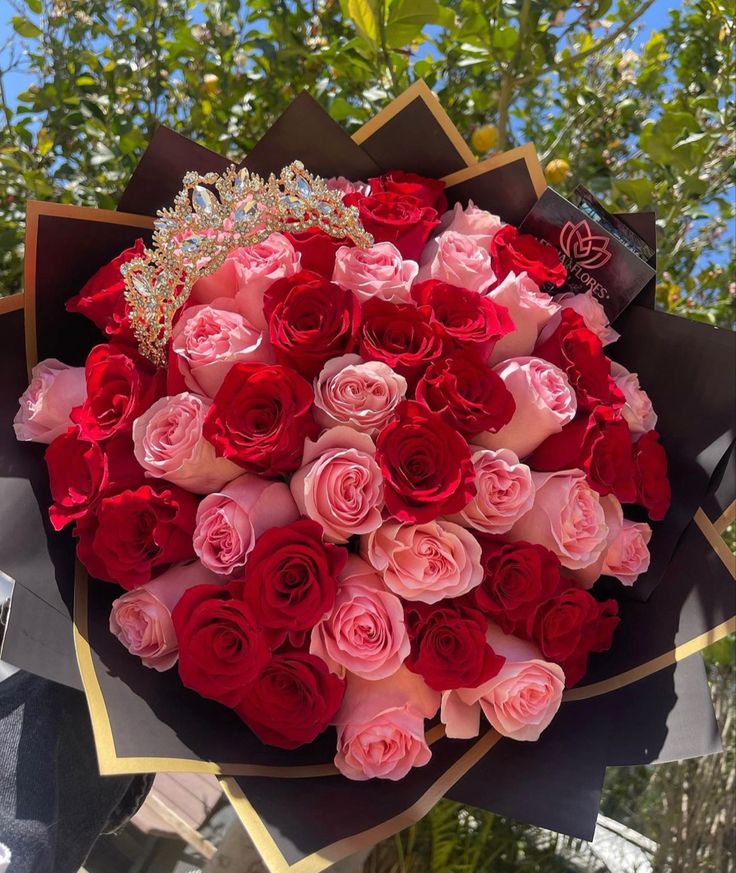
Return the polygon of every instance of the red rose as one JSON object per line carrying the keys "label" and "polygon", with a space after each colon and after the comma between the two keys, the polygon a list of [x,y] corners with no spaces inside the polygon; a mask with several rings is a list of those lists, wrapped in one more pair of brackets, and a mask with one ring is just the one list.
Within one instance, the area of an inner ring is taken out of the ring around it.
{"label": "red rose", "polygon": [[237,713],[262,742],[281,748],[292,749],[311,742],[328,727],[341,705],[345,690],[345,681],[329,671],[325,663],[316,656],[302,652],[290,652],[275,655],[252,686],[237,709]]}
{"label": "red rose", "polygon": [[277,476],[295,471],[300,466],[305,438],[316,436],[316,426],[311,414],[313,395],[310,384],[289,367],[256,363],[238,363],[229,371],[215,397],[205,419],[203,430],[204,437],[214,445],[217,455],[234,461],[250,472],[268,476]]}
{"label": "red rose", "polygon": [[87,514],[102,494],[134,487],[143,482],[143,471],[135,459],[131,439],[127,436],[114,438],[101,445],[82,436],[78,427],[71,427],[50,444],[45,454],[53,503],[49,510],[49,516],[55,530],[60,530],[67,524]]}
{"label": "red rose", "polygon": [[512,419],[516,406],[513,396],[499,375],[471,353],[453,355],[433,362],[418,383],[416,389],[416,399],[438,414],[452,427],[469,439],[483,431],[497,432]]}
{"label": "red rose", "polygon": [[645,507],[651,520],[658,521],[663,519],[669,509],[671,501],[671,489],[668,477],[668,466],[666,453],[659,440],[659,434],[655,431],[649,431],[641,436],[634,446],[633,459],[637,493],[636,502]]}
{"label": "red rose", "polygon": [[301,254],[301,269],[316,272],[328,280],[332,278],[334,267],[336,250],[343,246],[352,246],[352,242],[348,239],[337,239],[318,228],[312,228],[296,234],[289,233],[285,234],[297,252]]}
{"label": "red rose", "polygon": [[439,330],[428,321],[425,313],[412,304],[397,304],[374,298],[363,304],[360,346],[360,354],[364,359],[382,361],[413,383],[430,362],[442,353],[443,347]]}
{"label": "red rose", "polygon": [[429,322],[437,328],[443,339],[446,353],[470,346],[485,360],[489,357],[497,341],[515,329],[507,308],[476,292],[454,286],[438,280],[428,280],[414,285],[411,292],[413,298],[426,314]]}
{"label": "red rose", "polygon": [[127,589],[138,587],[151,579],[155,570],[164,569],[167,565],[194,557],[192,541],[198,500],[193,495],[173,485],[143,485],[138,488],[103,497],[95,508],[77,521],[74,532],[79,539],[77,551],[79,558],[94,578],[117,583]]}
{"label": "red rose", "polygon": [[347,552],[344,548],[324,543],[321,526],[314,521],[302,519],[287,526],[269,529],[259,537],[247,560],[244,579],[240,584],[243,598],[250,603],[259,619],[265,627],[286,632],[303,632],[311,629],[334,605],[337,588],[337,576],[346,564]]}
{"label": "red rose", "polygon": [[384,477],[386,508],[389,514],[400,522],[419,523],[430,521],[439,516],[459,512],[475,494],[474,471],[467,442],[438,415],[416,401],[402,401],[397,408],[396,418],[389,423],[378,436],[376,458]]}
{"label": "red rose", "polygon": [[514,633],[518,624],[525,625],[539,606],[556,592],[560,583],[560,565],[555,555],[542,546],[521,541],[510,543],[492,537],[476,535],[482,547],[483,582],[472,593],[472,598],[479,609],[498,624],[506,634]]}
{"label": "red rose", "polygon": [[125,286],[120,267],[143,254],[145,246],[142,239],[138,239],[133,245],[100,269],[86,282],[79,294],[69,299],[66,304],[67,311],[84,315],[110,338],[124,345],[137,346],[136,338],[128,319],[127,306],[124,295]]}
{"label": "red rose", "polygon": [[583,318],[571,308],[564,308],[561,313],[559,325],[549,337],[535,348],[534,355],[547,360],[565,371],[572,386],[576,392],[579,408],[589,412],[595,405],[623,406],[624,397],[611,375],[611,361],[604,355],[602,344],[598,336],[586,327]]}
{"label": "red rose", "polygon": [[606,495],[612,493],[622,502],[634,502],[637,496],[630,430],[620,411],[606,406],[596,406],[588,416],[578,417],[563,428],[561,432],[548,437],[527,459],[527,463],[536,471],[558,471],[577,467],[585,472],[589,483],[599,494]]}
{"label": "red rose", "polygon": [[375,242],[387,241],[393,243],[401,253],[403,258],[418,261],[430,234],[439,223],[439,218],[436,210],[415,197],[402,195],[389,191],[384,191],[365,196],[355,192],[347,195],[342,199],[346,205],[357,207],[362,225],[373,237]]}
{"label": "red rose", "polygon": [[267,289],[264,296],[264,311],[269,327],[269,336],[278,358],[281,362],[292,367],[305,377],[311,379],[318,375],[325,362],[332,358],[350,352],[353,348],[360,319],[360,304],[351,291],[343,289],[314,272],[303,270],[294,276],[278,280]]}
{"label": "red rose", "polygon": [[505,662],[505,658],[498,656],[485,640],[489,621],[475,609],[446,605],[431,606],[420,602],[405,606],[405,621],[411,643],[411,651],[405,662],[408,669],[422,676],[429,687],[440,692],[460,688],[475,688],[487,681],[498,673]]}
{"label": "red rose", "polygon": [[512,225],[506,225],[495,233],[490,244],[490,251],[493,269],[499,283],[511,272],[517,275],[524,272],[540,286],[548,282],[558,287],[566,281],[567,270],[560,260],[558,253],[553,247],[540,241],[532,235],[522,234]]}
{"label": "red rose", "polygon": [[270,659],[270,652],[266,637],[249,606],[241,600],[233,598],[229,585],[202,584],[185,591],[171,614],[179,648],[178,671],[183,684],[203,697],[215,700],[232,708],[238,706]]}
{"label": "red rose", "polygon": [[564,588],[564,579],[562,589],[553,597],[540,606],[529,625],[530,635],[545,657],[560,664],[564,670],[568,687],[577,684],[585,675],[589,653],[593,651],[600,652],[610,647],[614,630],[620,620],[617,615],[618,605],[614,599],[600,603],[587,591],[575,586]]}
{"label": "red rose", "polygon": [[369,179],[371,193],[389,192],[414,198],[426,206],[433,207],[440,215],[449,209],[444,189],[446,184],[442,181],[425,177],[415,173],[398,170],[393,170],[379,177]]}
{"label": "red rose", "polygon": [[163,380],[160,371],[154,375],[124,352],[110,345],[103,344],[93,348],[87,358],[85,365],[87,397],[83,405],[71,411],[71,419],[80,426],[80,432],[85,439],[104,440],[113,436],[127,434],[132,430],[133,421],[157,399],[163,387]]}

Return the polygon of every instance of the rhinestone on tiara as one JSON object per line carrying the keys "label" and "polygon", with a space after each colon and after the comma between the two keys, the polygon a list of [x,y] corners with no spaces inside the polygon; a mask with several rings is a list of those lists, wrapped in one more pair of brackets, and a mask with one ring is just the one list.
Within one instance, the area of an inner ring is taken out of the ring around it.
{"label": "rhinestone on tiara", "polygon": [[324,180],[309,173],[298,160],[281,170],[278,177],[271,174],[266,182],[258,175],[230,166],[222,175],[187,173],[173,207],[159,210],[154,226],[152,247],[122,267],[129,318],[142,354],[158,366],[165,367],[173,317],[187,299],[196,280],[215,271],[234,248],[257,244],[276,231],[298,232],[317,227],[336,239],[349,239],[358,247],[372,246],[373,238],[361,225],[357,208],[344,206],[340,191],[330,190]]}

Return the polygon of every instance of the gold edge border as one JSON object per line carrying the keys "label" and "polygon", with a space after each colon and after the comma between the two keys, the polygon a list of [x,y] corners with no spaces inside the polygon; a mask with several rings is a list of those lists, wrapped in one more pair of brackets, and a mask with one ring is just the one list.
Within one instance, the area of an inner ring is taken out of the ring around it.
{"label": "gold edge border", "polygon": [[526,165],[537,197],[541,197],[548,186],[544,174],[534,143],[526,143],[520,146],[492,156],[471,166],[448,175],[442,179],[448,189],[518,160],[523,159]]}
{"label": "gold edge border", "polygon": [[223,790],[233,806],[248,834],[271,873],[320,873],[332,865],[355,852],[372,845],[420,821],[444,795],[457,782],[489,752],[502,737],[490,728],[474,745],[451,765],[410,807],[387,820],[364,831],[338,840],[307,856],[292,865],[287,862],[262,820],[234,779],[224,778],[220,780]]}
{"label": "gold edge border", "polygon": [[694,516],[694,521],[713,550],[718,556],[732,577],[736,580],[736,555],[732,554],[730,550],[715,526],[710,520],[702,508],[698,508]]}
{"label": "gold edge border", "polygon": [[10,295],[0,296],[0,315],[6,314],[24,309],[25,301],[25,296],[23,292],[17,292]]}
{"label": "gold edge border", "polygon": [[734,500],[712,524],[719,536],[722,536],[725,531],[736,519],[736,500]]}
{"label": "gold edge border", "polygon": [[418,79],[385,107],[358,129],[352,136],[353,141],[360,146],[369,138],[395,117],[407,106],[416,99],[421,99],[425,104],[448,138],[460,157],[469,168],[477,164],[477,159],[464,139],[443,108],[439,99],[429,87],[423,79]]}

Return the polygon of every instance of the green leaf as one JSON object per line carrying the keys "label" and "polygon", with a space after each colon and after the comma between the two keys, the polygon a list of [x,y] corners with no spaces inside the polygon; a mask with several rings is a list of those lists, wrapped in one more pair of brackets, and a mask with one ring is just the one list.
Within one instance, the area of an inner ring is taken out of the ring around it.
{"label": "green leaf", "polygon": [[652,181],[648,179],[640,178],[641,179],[619,180],[614,183],[616,190],[634,202],[639,209],[643,209],[652,204],[654,188]]}
{"label": "green leaf", "polygon": [[21,16],[14,16],[11,21],[13,28],[20,36],[27,38],[36,38],[42,35],[42,32],[40,28],[28,19]]}
{"label": "green leaf", "polygon": [[352,21],[361,36],[374,46],[378,45],[380,34],[379,17],[377,4],[376,0],[341,0],[344,15]]}
{"label": "green leaf", "polygon": [[37,14],[41,14],[43,6],[42,5],[42,0],[27,0],[27,4],[29,8],[33,13]]}
{"label": "green leaf", "polygon": [[388,16],[385,31],[386,43],[388,48],[401,48],[409,44],[419,36],[426,25],[437,23],[439,15],[439,8],[435,0],[392,0],[388,9]]}

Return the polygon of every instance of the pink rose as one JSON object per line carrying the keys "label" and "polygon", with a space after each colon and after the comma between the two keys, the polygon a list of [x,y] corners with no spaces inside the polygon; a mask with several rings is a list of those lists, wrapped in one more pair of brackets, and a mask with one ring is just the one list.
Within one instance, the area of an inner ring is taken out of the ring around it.
{"label": "pink rose", "polygon": [[399,250],[391,242],[379,242],[367,248],[341,246],[336,253],[332,281],[344,289],[352,291],[361,302],[375,297],[392,302],[410,302],[410,288],[419,268],[416,262],[411,260],[404,260]]}
{"label": "pink rose", "polygon": [[276,280],[289,277],[299,272],[301,257],[284,234],[274,233],[261,243],[236,249],[231,252],[222,266],[212,274],[198,280],[192,289],[191,300],[200,303],[209,303],[221,297],[234,298],[240,311],[251,325],[260,330],[266,329],[267,324],[263,312],[263,294]]}
{"label": "pink rose", "polygon": [[576,569],[568,568],[566,574],[576,582],[580,587],[590,590],[602,575],[606,556],[608,549],[619,536],[624,522],[622,504],[612,493],[604,496],[600,496],[600,503],[604,513],[604,518],[607,529],[606,541],[604,547],[595,561],[585,567]]}
{"label": "pink rose", "polygon": [[390,677],[375,681],[368,680],[349,674],[344,700],[335,720],[338,729],[337,750],[335,765],[346,778],[362,781],[373,778],[396,780],[403,778],[413,767],[424,766],[431,759],[431,752],[425,740],[424,720],[433,717],[439,708],[440,694],[430,689],[419,675],[412,673],[402,666]]}
{"label": "pink rose", "polygon": [[418,276],[420,282],[431,279],[441,280],[452,285],[474,291],[485,291],[495,280],[495,275],[491,266],[491,258],[489,252],[474,239],[456,232],[449,230],[430,240],[424,250]]}
{"label": "pink rose", "polygon": [[140,657],[144,666],[160,671],[168,670],[176,663],[178,656],[178,644],[171,617],[171,613],[185,591],[197,585],[206,584],[220,584],[220,579],[196,561],[187,565],[175,565],[151,581],[122,595],[113,602],[110,618],[110,630],[130,653]]}
{"label": "pink rose", "polygon": [[481,551],[479,543],[468,531],[451,521],[437,520],[415,525],[388,522],[361,541],[361,553],[383,576],[384,583],[390,590],[409,601],[420,601],[432,604],[446,598],[463,596],[482,582]]}
{"label": "pink rose", "polygon": [[496,232],[505,224],[499,217],[474,205],[473,201],[469,200],[467,206],[463,207],[461,203],[456,203],[452,210],[446,211],[441,218],[440,233],[449,231],[472,238],[476,243],[484,248],[489,249],[491,241]]}
{"label": "pink rose", "polygon": [[557,556],[564,567],[574,570],[585,568],[596,563],[605,549],[609,532],[600,496],[588,484],[584,473],[579,470],[568,470],[551,473],[532,473],[536,493],[533,508],[516,522],[507,536],[512,541],[520,540],[545,546]]}
{"label": "pink rose", "polygon": [[328,360],[314,382],[315,406],[315,418],[319,424],[325,427],[345,425],[373,436],[393,417],[397,406],[405,398],[407,387],[406,379],[392,370],[387,364],[377,361],[364,362],[358,355],[350,354]]}
{"label": "pink rose", "polygon": [[495,433],[485,432],[475,436],[474,442],[487,449],[510,449],[520,458],[526,457],[552,434],[559,433],[575,416],[577,409],[576,395],[565,373],[557,367],[542,359],[531,357],[520,357],[505,361],[494,368],[514,398],[516,409],[510,422]]}
{"label": "pink rose", "polygon": [[360,181],[352,181],[343,176],[329,178],[325,180],[328,189],[341,192],[344,195],[358,193],[367,196],[370,192],[370,184]]}
{"label": "pink rose", "polygon": [[359,557],[351,554],[344,569],[339,576],[339,585],[335,604],[331,612],[312,630],[310,652],[322,658],[334,672],[343,674],[346,670],[365,679],[378,680],[388,677],[397,671],[409,653],[410,643],[404,620],[403,606],[398,597],[387,591],[373,568]]}
{"label": "pink rose", "polygon": [[16,437],[19,441],[30,441],[49,444],[71,426],[70,412],[74,408],[83,404],[87,394],[85,372],[84,367],[69,367],[56,359],[46,359],[37,364],[32,371],[30,384],[19,400],[19,409],[13,420],[13,424]]}
{"label": "pink rose", "polygon": [[237,363],[247,361],[274,362],[274,356],[267,337],[263,331],[255,329],[238,311],[234,300],[222,298],[209,305],[199,305],[185,309],[172,330],[172,349],[176,362],[187,389],[213,398],[230,369]]}
{"label": "pink rose", "polygon": [[498,286],[488,293],[489,298],[495,302],[506,307],[516,329],[504,337],[495,345],[490,361],[492,365],[510,358],[530,355],[535,347],[539,334],[552,317],[558,313],[560,308],[550,295],[539,290],[539,286],[524,272],[517,275],[511,271]]}
{"label": "pink rose", "polygon": [[463,689],[443,693],[441,717],[446,726],[446,736],[453,738],[471,738],[479,735],[481,710],[494,729],[503,736],[520,741],[537,741],[559,709],[565,684],[564,672],[560,666],[543,660],[540,652],[533,644],[503,633],[497,625],[490,623],[486,639],[496,653],[506,658],[505,664],[492,679],[475,689]]}
{"label": "pink rose", "polygon": [[136,459],[150,478],[162,478],[194,493],[203,494],[218,490],[226,483],[242,474],[242,468],[228,459],[216,456],[214,447],[204,438],[202,429],[206,413],[212,404],[210,400],[188,392],[159,399],[133,423],[134,452]]}
{"label": "pink rose", "polygon": [[227,484],[221,491],[207,495],[199,504],[193,538],[194,551],[207,568],[222,576],[238,574],[243,570],[248,556],[260,535],[270,528],[287,526],[299,518],[299,511],[286,483],[263,478],[254,474],[245,473]]}
{"label": "pink rose", "polygon": [[520,463],[518,457],[508,449],[490,450],[481,448],[475,450],[471,457],[475,471],[476,495],[461,512],[449,518],[457,523],[493,535],[503,534],[510,530],[514,523],[532,507],[535,491],[530,469],[527,465]]}
{"label": "pink rose", "polygon": [[636,582],[638,576],[648,570],[650,562],[650,555],[648,546],[652,533],[651,527],[645,523],[637,523],[624,519],[617,535],[609,544],[604,556],[602,573],[615,577],[625,585],[630,586]]}
{"label": "pink rose", "polygon": [[290,484],[292,494],[301,513],[321,525],[326,539],[333,542],[346,542],[353,534],[364,534],[374,530],[382,524],[381,511],[383,503],[383,477],[375,458],[375,447],[370,437],[345,426],[339,426],[323,432],[316,442],[306,439],[302,467],[293,475]]}
{"label": "pink rose", "polygon": [[[611,326],[604,308],[591,292],[586,292],[578,294],[570,292],[554,295],[554,301],[560,305],[561,309],[571,309],[578,313],[583,319],[587,328],[597,335],[604,346],[615,342],[620,336]],[[555,331],[560,322],[559,316],[550,321],[540,337],[540,343]]]}
{"label": "pink rose", "polygon": [[634,443],[645,433],[656,428],[657,416],[649,396],[640,386],[638,374],[629,372],[625,367],[615,362],[611,362],[611,373],[617,386],[624,395],[625,403],[622,409],[623,416],[629,426]]}

